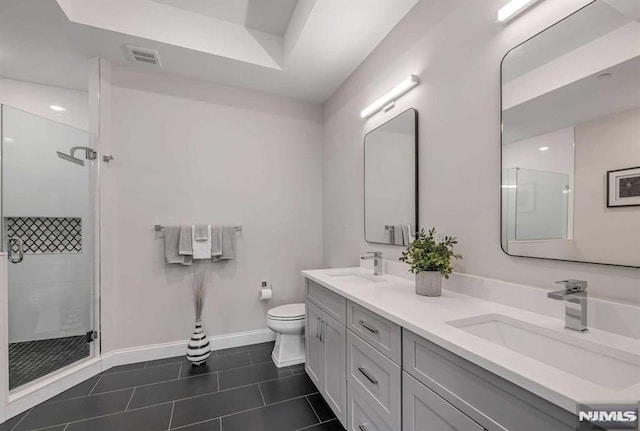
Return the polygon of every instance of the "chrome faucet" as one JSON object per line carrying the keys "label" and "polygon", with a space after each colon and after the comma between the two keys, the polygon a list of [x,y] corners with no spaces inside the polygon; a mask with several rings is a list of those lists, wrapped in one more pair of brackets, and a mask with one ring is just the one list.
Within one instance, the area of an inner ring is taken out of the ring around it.
{"label": "chrome faucet", "polygon": [[374,259],[374,275],[383,275],[382,260],[382,252],[378,251],[373,251],[371,252],[366,252],[365,255],[360,256],[361,260],[367,260]]}
{"label": "chrome faucet", "polygon": [[569,279],[569,280],[558,281],[555,283],[565,285],[565,289],[547,293],[548,298],[566,301],[565,316],[565,327],[577,331],[587,331],[587,281]]}

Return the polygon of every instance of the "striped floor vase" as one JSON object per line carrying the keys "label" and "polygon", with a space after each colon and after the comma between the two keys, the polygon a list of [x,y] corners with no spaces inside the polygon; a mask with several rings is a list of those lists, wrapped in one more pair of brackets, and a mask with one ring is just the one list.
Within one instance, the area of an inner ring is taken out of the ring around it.
{"label": "striped floor vase", "polygon": [[187,358],[192,364],[192,365],[199,366],[205,363],[211,353],[211,349],[210,344],[202,327],[201,321],[197,319],[194,332],[189,341],[186,354]]}

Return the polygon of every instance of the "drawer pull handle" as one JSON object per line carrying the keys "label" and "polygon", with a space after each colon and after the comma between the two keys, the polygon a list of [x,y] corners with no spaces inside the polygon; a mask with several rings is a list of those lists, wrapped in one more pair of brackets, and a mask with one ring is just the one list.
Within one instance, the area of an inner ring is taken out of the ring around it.
{"label": "drawer pull handle", "polygon": [[316,338],[320,339],[320,320],[321,319],[317,318],[316,323]]}
{"label": "drawer pull handle", "polygon": [[362,431],[367,431],[365,425],[359,425],[359,429]]}
{"label": "drawer pull handle", "polygon": [[359,367],[358,370],[373,384],[378,384],[378,382],[376,379],[369,375],[369,374],[366,370],[361,367]]}
{"label": "drawer pull handle", "polygon": [[369,331],[376,334],[379,332],[378,329],[372,327],[368,325],[365,321],[361,320],[358,323],[363,327]]}

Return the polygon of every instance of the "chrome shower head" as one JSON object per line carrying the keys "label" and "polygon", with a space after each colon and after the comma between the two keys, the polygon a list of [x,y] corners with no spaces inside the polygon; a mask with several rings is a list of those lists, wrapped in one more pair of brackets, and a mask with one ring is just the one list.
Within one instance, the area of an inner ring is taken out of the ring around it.
{"label": "chrome shower head", "polygon": [[96,160],[97,156],[97,152],[89,147],[80,146],[76,146],[71,148],[69,156],[68,154],[57,151],[57,154],[60,158],[81,166],[84,166],[84,160],[74,157],[74,153],[79,150],[83,150],[85,153],[85,158],[88,160]]}
{"label": "chrome shower head", "polygon": [[67,154],[57,151],[57,153],[58,157],[62,159],[73,163],[82,166],[85,164],[83,160],[77,158]]}

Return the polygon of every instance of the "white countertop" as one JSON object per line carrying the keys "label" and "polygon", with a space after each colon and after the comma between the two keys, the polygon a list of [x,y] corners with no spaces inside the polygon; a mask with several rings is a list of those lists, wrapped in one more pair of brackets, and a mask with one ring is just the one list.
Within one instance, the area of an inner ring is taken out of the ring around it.
{"label": "white countertop", "polygon": [[329,275],[341,272],[359,273],[371,277],[373,271],[356,267],[301,271],[303,276],[360,305],[483,368],[575,414],[579,403],[636,403],[640,398],[640,383],[622,390],[606,388],[520,354],[459,329],[446,323],[454,320],[494,313],[509,317],[570,336],[640,355],[640,341],[627,337],[591,328],[587,333],[575,333],[564,328],[564,321],[540,314],[443,289],[441,297],[424,297],[416,295],[413,281],[386,274],[376,277],[377,283],[352,283]]}

